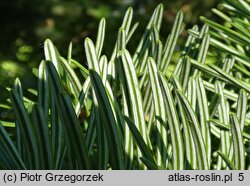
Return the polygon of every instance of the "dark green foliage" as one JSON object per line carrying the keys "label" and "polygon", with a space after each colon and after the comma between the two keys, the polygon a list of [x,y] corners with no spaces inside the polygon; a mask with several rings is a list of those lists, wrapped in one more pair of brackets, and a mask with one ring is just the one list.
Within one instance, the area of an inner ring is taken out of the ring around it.
{"label": "dark green foliage", "polygon": [[16,119],[12,122],[0,122],[0,164],[2,169],[173,169],[177,170],[188,169],[249,169],[246,146],[250,139],[249,130],[250,123],[248,103],[250,89],[249,76],[246,72],[249,68],[248,35],[244,30],[249,30],[249,22],[248,11],[250,6],[247,1],[242,2],[227,0],[226,4],[235,7],[230,9],[223,4],[225,13],[217,11],[231,27],[221,25],[202,17],[201,20],[208,24],[199,29],[195,25],[189,32],[186,44],[176,66],[172,64],[179,37],[183,30],[183,12],[178,12],[168,39],[164,40],[160,34],[163,14],[163,5],[159,4],[153,13],[140,40],[133,49],[129,49],[127,45],[134,36],[133,15],[132,7],[127,10],[117,36],[117,41],[111,56],[105,54],[105,35],[106,21],[101,18],[96,43],[86,37],[84,45],[88,68],[84,67],[72,57],[72,44],[68,49],[67,59],[63,57],[48,38],[44,44],[45,61],[41,62],[38,71],[38,89],[29,90],[33,95],[32,99],[23,95],[21,83],[17,78],[10,92],[10,100],[12,107],[5,106],[6,109],[13,109]]}

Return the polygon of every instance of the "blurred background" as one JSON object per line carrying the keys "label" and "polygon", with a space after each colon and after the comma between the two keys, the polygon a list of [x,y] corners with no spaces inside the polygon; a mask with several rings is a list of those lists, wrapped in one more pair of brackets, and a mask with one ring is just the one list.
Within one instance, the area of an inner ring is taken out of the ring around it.
{"label": "blurred background", "polygon": [[[104,48],[104,52],[109,55],[114,45],[119,27],[126,9],[131,5],[134,10],[134,22],[140,21],[140,25],[134,35],[134,39],[130,41],[130,47],[137,43],[154,9],[159,3],[163,3],[165,9],[161,31],[163,40],[166,39],[171,29],[175,16],[178,10],[183,10],[185,17],[186,29],[191,28],[195,24],[201,25],[199,18],[200,15],[212,18],[211,8],[215,7],[219,0],[210,0],[208,1],[196,0],[106,0],[0,0],[0,17],[1,23],[0,28],[0,103],[3,103],[9,97],[5,87],[12,87],[14,79],[18,76],[21,81],[24,89],[31,88],[36,88],[36,79],[32,72],[32,68],[37,68],[40,62],[43,58],[43,51],[41,45],[46,38],[50,38],[56,46],[62,55],[66,55],[68,46],[71,41],[73,42],[73,57],[78,61],[84,64],[85,61],[83,43],[85,37],[89,37],[94,40],[96,35],[99,21],[102,17],[106,17],[106,35]],[[0,110],[0,118],[8,119],[9,114]],[[187,32],[184,30],[182,34],[183,41]],[[184,43],[180,41],[180,46]]]}

